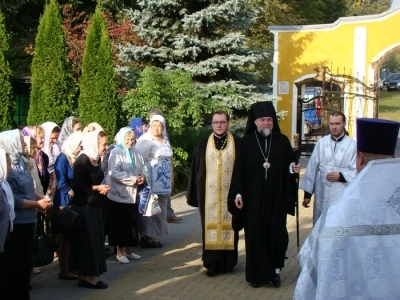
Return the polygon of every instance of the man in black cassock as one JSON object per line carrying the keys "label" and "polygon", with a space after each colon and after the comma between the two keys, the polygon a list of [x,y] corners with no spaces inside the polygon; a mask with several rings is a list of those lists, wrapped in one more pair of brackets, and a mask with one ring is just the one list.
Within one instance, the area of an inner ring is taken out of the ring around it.
{"label": "man in black cassock", "polygon": [[229,210],[233,216],[233,227],[237,229],[244,227],[245,233],[246,257],[246,280],[255,288],[270,282],[278,288],[281,284],[279,272],[283,268],[289,238],[286,223],[287,214],[294,215],[297,192],[294,173],[300,172],[300,165],[296,165],[294,151],[287,137],[281,133],[277,119],[275,109],[271,101],[254,103],[249,113],[245,134],[241,142],[241,149],[235,164],[228,200]]}
{"label": "man in black cassock", "polygon": [[229,116],[226,112],[220,111],[215,111],[212,116],[212,123],[213,133],[210,135],[199,140],[195,149],[193,156],[187,192],[187,202],[189,206],[199,207],[201,218],[203,246],[203,251],[202,258],[204,267],[207,268],[206,274],[210,276],[233,271],[233,267],[237,264],[238,256],[238,231],[232,230],[232,216],[228,210],[227,202],[231,178],[238,149],[238,140],[232,134],[228,132],[229,124]]}

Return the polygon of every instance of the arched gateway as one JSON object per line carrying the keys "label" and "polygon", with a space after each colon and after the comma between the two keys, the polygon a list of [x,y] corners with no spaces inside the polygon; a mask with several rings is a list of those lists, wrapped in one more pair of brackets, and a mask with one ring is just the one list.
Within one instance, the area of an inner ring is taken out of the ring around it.
{"label": "arched gateway", "polygon": [[341,18],[332,24],[293,26],[269,26],[270,31],[274,34],[273,83],[273,95],[283,98],[278,103],[278,109],[289,112],[287,118],[281,121],[280,126],[284,133],[291,137],[296,133],[301,133],[301,144],[302,155],[310,152],[316,139],[327,131],[327,117],[330,110],[342,110],[348,119],[347,128],[351,136],[355,137],[355,121],[357,117],[378,117],[377,95],[379,90],[378,82],[380,65],[393,53],[400,50],[400,8],[395,8],[381,14],[375,15]]}

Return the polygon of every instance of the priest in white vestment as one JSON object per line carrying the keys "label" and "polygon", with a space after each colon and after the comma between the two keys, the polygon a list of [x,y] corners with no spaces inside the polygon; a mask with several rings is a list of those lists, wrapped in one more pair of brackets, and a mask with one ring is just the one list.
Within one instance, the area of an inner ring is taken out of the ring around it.
{"label": "priest in white vestment", "polygon": [[400,123],[391,121],[376,119],[357,119],[357,169],[359,173],[353,182],[345,189],[343,193],[318,220],[299,253],[299,259],[302,269],[297,282],[294,295],[295,300],[306,300],[319,299],[323,300],[340,299],[384,299],[389,300],[400,299],[400,159],[394,157]]}
{"label": "priest in white vestment", "polygon": [[308,208],[313,193],[314,195],[313,218],[313,224],[315,224],[319,217],[342,192],[347,185],[352,182],[356,174],[356,142],[346,135],[345,130],[346,119],[344,114],[340,112],[333,112],[329,117],[329,126],[331,134],[324,137],[319,140],[316,145],[308,163],[305,174],[302,179],[299,188],[305,191],[304,195],[303,206]]}

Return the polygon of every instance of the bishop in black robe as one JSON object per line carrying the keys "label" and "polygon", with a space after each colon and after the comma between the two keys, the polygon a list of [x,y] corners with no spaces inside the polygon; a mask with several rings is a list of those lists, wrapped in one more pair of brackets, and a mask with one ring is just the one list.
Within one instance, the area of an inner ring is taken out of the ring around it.
{"label": "bishop in black robe", "polygon": [[[245,234],[246,258],[246,279],[254,287],[258,287],[265,283],[271,282],[278,287],[281,285],[279,273],[284,264],[289,239],[286,224],[287,214],[294,215],[295,203],[297,196],[295,177],[291,169],[295,160],[294,152],[288,139],[285,135],[281,134],[277,120],[275,110],[271,102],[260,102],[253,104],[250,112],[245,135],[241,141],[241,150],[235,164],[229,195],[229,209],[233,215],[233,227],[239,229],[244,226]],[[273,127],[268,137],[259,133],[253,121],[262,117],[273,117]],[[236,197],[242,197],[243,207],[239,210],[235,203]],[[264,166],[267,157],[270,166],[267,171]]]}
{"label": "bishop in black robe", "polygon": [[[203,249],[202,258],[204,267],[207,268],[207,275],[212,276],[223,273],[232,272],[234,267],[237,263],[238,259],[238,231],[233,231],[233,249],[229,250],[227,248],[220,250],[222,245],[216,245],[216,249],[206,249],[206,236],[207,221],[205,218],[207,201],[206,196],[208,187],[206,183],[207,177],[211,175],[208,172],[215,172],[215,169],[211,170],[207,170],[207,147],[215,147],[218,152],[233,146],[234,154],[230,163],[232,163],[231,171],[227,170],[222,174],[224,181],[229,180],[229,182],[224,193],[225,197],[220,199],[220,207],[229,215],[227,208],[227,199],[235,157],[238,152],[238,148],[239,140],[228,132],[220,135],[213,132],[211,136],[207,136],[199,140],[195,149],[193,155],[187,193],[187,201],[188,205],[199,208],[201,218]],[[229,228],[232,234],[231,219],[229,222]],[[223,189],[224,184],[221,184],[217,189]],[[217,164],[217,159],[212,163]],[[215,206],[215,211],[219,208]],[[233,142],[233,145],[228,144]]]}

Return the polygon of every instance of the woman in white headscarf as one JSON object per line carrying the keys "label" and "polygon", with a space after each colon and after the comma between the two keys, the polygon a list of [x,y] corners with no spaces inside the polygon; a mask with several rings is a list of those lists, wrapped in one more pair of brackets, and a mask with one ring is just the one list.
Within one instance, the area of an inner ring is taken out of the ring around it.
{"label": "woman in white headscarf", "polygon": [[6,260],[4,252],[5,245],[10,232],[12,231],[13,221],[15,217],[14,206],[14,198],[10,187],[6,179],[8,174],[11,170],[11,161],[5,150],[1,148],[0,151],[0,288],[3,292],[6,288],[5,284],[5,280],[8,276],[6,269]]}
{"label": "woman in white headscarf", "polygon": [[96,130],[99,131],[104,131],[103,127],[99,124],[95,122],[93,122],[89,124],[83,129],[83,133],[91,132]]}
{"label": "woman in white headscarf", "polygon": [[109,286],[96,278],[107,271],[104,244],[104,232],[101,205],[110,188],[107,185],[101,184],[104,174],[100,166],[100,158],[106,150],[107,146],[107,134],[103,131],[96,131],[84,133],[82,143],[83,149],[76,160],[73,166],[73,171],[72,188],[74,195],[71,201],[72,207],[75,211],[82,215],[83,213],[83,227],[79,231],[75,231],[71,240],[69,255],[70,263],[70,270],[76,270],[80,276],[78,284],[80,287],[98,289],[104,289]]}
{"label": "woman in white headscarf", "polygon": [[[67,206],[73,194],[72,188],[73,172],[73,165],[81,150],[81,145],[83,136],[83,132],[76,132],[69,135],[62,146],[62,151],[56,160],[54,167],[57,183],[57,187],[54,198],[53,205],[61,209],[66,206]],[[58,253],[60,271],[57,278],[64,280],[73,280],[78,278],[75,274],[69,271],[69,247],[71,236],[71,232],[67,232],[55,222],[53,222],[51,228],[52,234],[61,234]]]}
{"label": "woman in white headscarf", "polygon": [[137,215],[136,198],[138,187],[144,183],[145,175],[147,172],[142,156],[136,152],[133,146],[136,142],[136,135],[134,130],[128,127],[124,127],[117,134],[117,144],[111,152],[108,163],[109,167],[108,171],[107,184],[111,187],[106,204],[107,219],[107,232],[109,245],[117,246],[117,259],[121,264],[129,263],[129,259],[140,259],[141,257],[130,250],[130,247],[136,246],[133,233],[138,228],[137,224],[133,224],[133,220],[136,220],[135,216]]}
{"label": "woman in white headscarf", "polygon": [[25,143],[19,129],[4,131],[0,133],[0,147],[3,147],[11,160],[11,170],[7,177],[7,181],[11,188],[14,198],[14,202],[15,218],[13,222],[13,230],[9,237],[5,251],[6,268],[7,276],[5,280],[6,290],[1,292],[4,299],[29,299],[29,291],[32,263],[34,233],[37,209],[45,210],[51,203],[48,199],[38,199],[35,195],[34,183],[31,175],[22,157],[23,150]]}
{"label": "woman in white headscarf", "polygon": [[139,215],[140,227],[142,235],[140,242],[141,246],[145,248],[159,248],[163,246],[160,242],[154,239],[170,234],[166,218],[167,210],[167,197],[171,194],[173,182],[173,168],[172,163],[173,157],[173,153],[166,134],[166,126],[164,117],[155,114],[150,121],[150,128],[148,132],[144,134],[139,138],[135,147],[138,152],[142,155],[146,162],[146,165],[149,173],[148,182],[153,193],[158,195],[158,200],[162,210],[161,214],[149,217]]}
{"label": "woman in white headscarf", "polygon": [[0,268],[3,269],[3,259],[4,245],[6,241],[6,238],[13,227],[13,221],[15,217],[14,206],[14,198],[10,187],[6,179],[8,175],[11,170],[11,160],[2,147],[0,150],[0,249],[1,261]]}
{"label": "woman in white headscarf", "polygon": [[50,175],[50,180],[46,195],[52,200],[53,199],[56,187],[56,179],[54,171],[54,165],[57,158],[61,151],[60,152],[61,147],[58,139],[60,135],[61,129],[56,123],[52,122],[45,122],[39,127],[43,128],[45,135],[44,146],[42,151],[47,154],[48,158],[49,158],[48,171]]}

